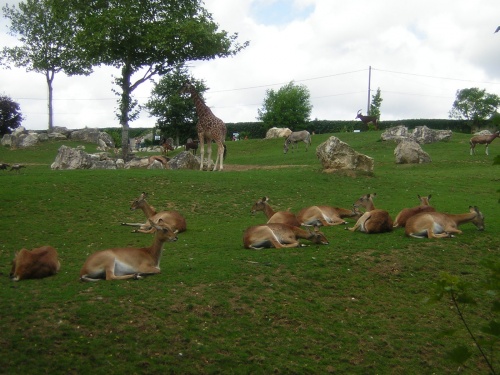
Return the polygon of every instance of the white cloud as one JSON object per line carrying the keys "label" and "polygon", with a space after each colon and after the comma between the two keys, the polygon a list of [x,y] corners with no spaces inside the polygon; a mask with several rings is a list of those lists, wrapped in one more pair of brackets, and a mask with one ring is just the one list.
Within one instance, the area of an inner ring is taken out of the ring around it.
{"label": "white cloud", "polygon": [[[355,0],[347,2],[338,0],[298,0],[286,2],[273,0],[244,0],[229,2],[225,0],[205,0],[205,6],[221,28],[231,33],[238,32],[240,41],[250,40],[250,46],[235,57],[190,63],[195,78],[204,80],[210,88],[206,95],[207,103],[220,118],[227,122],[255,121],[257,110],[262,105],[267,89],[276,89],[292,80],[309,88],[313,105],[312,118],[352,120],[360,107],[366,112],[368,89],[368,68],[372,65],[371,90],[381,89],[383,101],[381,109],[382,120],[414,118],[447,118],[457,90],[468,87],[479,87],[500,96],[500,34],[492,33],[500,23],[497,0],[474,2],[466,0],[383,1]],[[101,68],[89,77],[66,77],[60,73],[54,81],[55,124],[72,128],[118,126],[115,114],[116,98],[112,91],[112,68]],[[13,69],[0,71],[1,92],[19,101],[27,119],[24,125],[31,129],[47,128],[46,87],[43,75]],[[142,104],[150,95],[151,84],[142,84],[135,94]],[[131,126],[154,126],[154,119],[143,113]],[[272,23],[272,18],[262,16],[267,9],[289,12]],[[6,34],[4,25],[0,29],[2,45],[12,44],[15,40]]]}

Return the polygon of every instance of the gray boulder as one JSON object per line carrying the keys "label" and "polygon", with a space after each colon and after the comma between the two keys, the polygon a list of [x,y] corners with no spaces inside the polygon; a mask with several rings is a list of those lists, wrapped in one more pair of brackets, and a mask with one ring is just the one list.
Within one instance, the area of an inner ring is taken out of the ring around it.
{"label": "gray boulder", "polygon": [[266,139],[279,138],[285,138],[289,136],[292,132],[289,128],[281,128],[273,127],[268,130],[266,134]]}
{"label": "gray boulder", "polygon": [[196,157],[189,151],[183,151],[177,155],[168,162],[169,169],[189,169],[196,170],[200,168],[200,160]]}
{"label": "gray boulder", "polygon": [[428,144],[437,142],[442,141],[450,141],[452,134],[452,130],[435,130],[431,129],[424,125],[425,126],[419,126],[414,129],[412,133],[414,138],[418,143],[423,144]]}
{"label": "gray boulder", "polygon": [[82,150],[65,146],[66,145],[62,145],[59,149],[55,161],[51,164],[51,169],[56,170],[83,169],[87,169],[91,168],[93,164],[92,157],[88,154]]}
{"label": "gray boulder", "polygon": [[404,140],[399,143],[394,151],[395,158],[397,164],[414,164],[427,163],[431,162],[430,156],[424,151],[422,149],[419,143],[409,140]]}
{"label": "gray boulder", "polygon": [[347,144],[341,141],[336,137],[332,136],[325,142],[319,145],[316,149],[316,155],[322,164],[324,172],[333,172],[339,170],[352,170],[368,172],[373,172],[374,166],[374,159],[368,156],[359,153],[354,150]]}

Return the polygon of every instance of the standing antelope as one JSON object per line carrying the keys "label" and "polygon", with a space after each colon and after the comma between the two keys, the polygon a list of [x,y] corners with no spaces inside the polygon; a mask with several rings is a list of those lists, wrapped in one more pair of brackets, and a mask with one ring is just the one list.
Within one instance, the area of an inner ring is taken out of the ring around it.
{"label": "standing antelope", "polygon": [[279,223],[286,224],[298,227],[301,225],[295,214],[291,212],[287,211],[281,211],[275,212],[268,203],[269,199],[268,197],[264,197],[258,200],[252,207],[251,212],[252,215],[259,211],[263,211],[268,219],[267,224],[275,223]]}
{"label": "standing antelope", "polygon": [[186,231],[187,227],[185,218],[181,214],[176,211],[162,211],[157,213],[155,209],[146,202],[147,195],[144,191],[139,197],[132,201],[130,210],[142,209],[148,220],[146,223],[122,223],[122,225],[140,227],[132,232],[148,233],[152,233],[155,229],[149,222],[157,223],[160,219],[174,231],[180,233]]}
{"label": "standing antelope", "polygon": [[358,219],[362,214],[355,205],[352,209],[348,209],[336,207],[324,206],[311,206],[303,209],[297,214],[297,217],[302,226],[331,226],[343,224],[348,224],[343,218],[353,218]]}
{"label": "standing antelope", "polygon": [[418,195],[417,196],[420,201],[420,205],[412,208],[405,208],[400,211],[396,217],[394,223],[393,227],[405,227],[407,221],[410,217],[422,212],[434,212],[436,208],[430,206],[429,202],[431,198],[431,195],[427,196],[428,197]]}
{"label": "standing antelope", "polygon": [[292,132],[285,140],[284,147],[284,151],[285,155],[288,151],[290,143],[292,146],[291,148],[293,153],[294,145],[298,150],[298,145],[297,143],[301,141],[305,143],[306,144],[305,149],[306,152],[311,144],[311,136],[309,132],[305,130],[302,131]]}
{"label": "standing antelope", "polygon": [[17,281],[27,279],[38,279],[57,274],[60,268],[60,263],[57,252],[52,246],[44,246],[39,248],[35,248],[31,252],[24,248],[17,252],[12,262],[12,267],[10,273],[10,277],[13,281]]}
{"label": "standing antelope", "polygon": [[160,260],[165,241],[177,241],[176,231],[174,231],[160,219],[158,223],[150,222],[156,231],[152,246],[141,248],[135,248],[129,247],[108,249],[91,254],[85,262],[80,272],[80,281],[116,280],[121,279],[139,279],[144,276],[160,273]]}
{"label": "standing antelope", "polygon": [[405,232],[406,236],[418,238],[431,238],[454,237],[454,234],[460,234],[463,232],[457,228],[458,226],[471,221],[480,231],[484,230],[484,216],[479,210],[477,206],[469,206],[469,212],[464,214],[448,214],[437,212],[427,212],[421,213],[410,218],[406,223]]}
{"label": "standing antelope", "polygon": [[377,129],[378,131],[378,124],[377,126],[378,117],[376,116],[365,116],[361,114],[361,108],[359,111],[358,109],[357,116],[354,118],[357,119],[359,118],[366,126],[369,123],[373,123],[376,130]]}
{"label": "standing antelope", "polygon": [[393,227],[393,222],[388,212],[380,209],[376,209],[373,203],[373,199],[377,193],[365,195],[359,198],[354,204],[356,207],[363,206],[367,211],[360,217],[352,228],[345,228],[351,231],[355,231],[358,230],[369,234],[376,233],[380,233],[392,231]]}
{"label": "standing antelope", "polygon": [[277,248],[288,248],[301,246],[299,239],[305,239],[317,244],[321,244],[328,245],[329,243],[325,236],[316,227],[314,232],[285,224],[276,224],[269,224],[254,226],[247,228],[244,233],[243,238],[244,247],[248,249]]}
{"label": "standing antelope", "polygon": [[477,135],[471,138],[469,142],[470,146],[470,155],[476,154],[475,153],[475,146],[478,144],[485,144],[486,146],[485,151],[486,155],[489,155],[489,144],[496,138],[500,136],[500,131],[496,131],[495,133],[487,135]]}

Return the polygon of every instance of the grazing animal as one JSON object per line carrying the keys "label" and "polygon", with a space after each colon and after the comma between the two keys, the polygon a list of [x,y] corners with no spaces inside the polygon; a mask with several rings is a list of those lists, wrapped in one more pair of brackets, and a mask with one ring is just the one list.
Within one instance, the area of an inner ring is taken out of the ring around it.
{"label": "grazing animal", "polygon": [[158,223],[160,220],[171,228],[175,232],[181,233],[187,230],[186,220],[178,211],[166,211],[156,212],[155,207],[150,206],[146,200],[147,195],[144,191],[140,196],[132,201],[130,209],[131,210],[141,209],[148,219],[146,223],[122,223],[122,225],[139,227],[139,229],[134,230],[131,232],[148,233],[152,233],[155,231],[155,227],[151,225],[151,222]]}
{"label": "grazing animal", "polygon": [[394,221],[393,227],[405,227],[407,221],[410,217],[422,212],[434,212],[436,208],[430,206],[429,202],[431,198],[431,195],[421,197],[420,195],[416,195],[420,201],[420,205],[412,208],[405,208],[400,211],[396,217]]}
{"label": "grazing animal", "polygon": [[0,170],[7,170],[8,167],[10,167],[10,165],[5,163],[0,163]]}
{"label": "grazing animal", "polygon": [[10,278],[14,281],[18,281],[26,279],[38,279],[43,278],[57,274],[60,268],[60,263],[56,249],[50,246],[44,246],[42,247],[36,248],[30,251],[24,248],[17,252],[12,262],[12,267],[10,273]]}
{"label": "grazing animal", "polygon": [[360,230],[359,231],[370,234],[388,232],[392,231],[393,227],[393,222],[388,212],[380,209],[376,209],[373,203],[373,199],[377,193],[365,195],[359,198],[354,204],[356,207],[362,206],[365,208],[366,212],[360,217],[352,228],[346,228],[352,231]]}
{"label": "grazing animal", "polygon": [[160,155],[153,155],[155,156],[150,156],[148,159],[148,167],[156,161],[158,161],[163,165],[165,169],[168,169],[168,162],[170,159]]}
{"label": "grazing animal", "polygon": [[20,173],[20,169],[22,168],[26,168],[27,167],[21,164],[14,164],[13,166],[12,164],[10,171],[17,171],[15,172]]}
{"label": "grazing animal", "polygon": [[487,135],[477,135],[471,138],[469,142],[470,146],[470,155],[476,154],[475,153],[475,146],[478,144],[485,144],[486,146],[485,151],[486,155],[489,155],[489,144],[496,138],[500,136],[500,131],[496,131],[495,133]]}
{"label": "grazing animal", "polygon": [[359,118],[363,123],[363,124],[368,125],[369,123],[373,123],[374,127],[378,130],[378,126],[377,121],[378,123],[378,117],[376,116],[365,116],[361,114],[361,108],[359,111],[358,109],[357,116],[354,118],[357,119]]}
{"label": "grazing animal", "polygon": [[91,254],[85,262],[80,272],[80,281],[116,280],[121,279],[140,279],[144,276],[156,274],[160,273],[160,260],[163,249],[164,243],[168,241],[171,242],[177,240],[176,231],[174,231],[160,219],[158,223],[150,222],[156,231],[152,246],[141,248],[125,247],[108,249]]}
{"label": "grazing animal", "polygon": [[200,144],[200,170],[203,170],[204,148],[207,144],[207,168],[209,171],[212,161],[211,157],[212,151],[212,139],[217,145],[217,156],[213,170],[216,171],[219,162],[219,170],[223,171],[223,161],[225,158],[227,150],[226,148],[225,141],[227,130],[225,123],[220,119],[214,115],[210,109],[205,103],[192,84],[186,81],[181,90],[181,93],[189,93],[194,102],[198,118],[197,131]]}
{"label": "grazing animal", "polygon": [[484,230],[484,216],[480,211],[477,206],[469,206],[469,212],[464,214],[449,214],[437,212],[424,212],[416,215],[409,218],[406,224],[405,231],[406,236],[418,238],[433,238],[454,237],[455,234],[460,234],[463,232],[457,228],[458,226],[471,221],[480,231]]}
{"label": "grazing animal", "polygon": [[289,146],[292,145],[291,150],[292,148],[292,153],[294,148],[298,149],[298,145],[297,143],[303,141],[306,145],[305,150],[307,151],[312,142],[310,133],[308,131],[304,130],[302,131],[292,132],[285,140],[284,147],[284,151],[285,155],[289,150]]}
{"label": "grazing animal", "polygon": [[304,230],[298,227],[282,224],[274,223],[249,227],[245,231],[243,237],[243,243],[245,248],[250,249],[275,248],[284,248],[297,247],[301,246],[299,239],[305,239],[317,244],[321,244],[328,245],[329,243],[325,236],[316,227],[314,231]]}
{"label": "grazing animal", "polygon": [[297,215],[297,217],[302,226],[331,226],[343,224],[349,224],[343,218],[353,218],[358,219],[362,214],[355,205],[353,209],[349,209],[327,206],[312,206],[302,209]]}
{"label": "grazing animal", "polygon": [[289,211],[281,211],[275,212],[269,204],[269,197],[264,197],[258,200],[252,207],[251,211],[252,215],[259,211],[263,211],[268,219],[267,224],[274,223],[280,223],[298,227],[301,225],[295,214]]}
{"label": "grazing animal", "polygon": [[168,150],[172,151],[174,150],[173,139],[171,138],[162,138],[160,144],[162,148],[162,154],[164,155],[168,155]]}
{"label": "grazing animal", "polygon": [[187,140],[189,141],[185,144],[185,151],[190,151],[194,154],[192,155],[196,155],[198,149],[199,143],[196,139],[196,141],[190,140],[192,141]]}

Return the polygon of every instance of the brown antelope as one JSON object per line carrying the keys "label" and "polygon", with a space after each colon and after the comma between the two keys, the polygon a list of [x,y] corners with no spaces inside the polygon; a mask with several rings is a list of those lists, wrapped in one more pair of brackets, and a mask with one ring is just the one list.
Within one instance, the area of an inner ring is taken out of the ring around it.
{"label": "brown antelope", "polygon": [[376,195],[376,193],[372,194],[368,194],[361,197],[353,204],[358,207],[363,206],[366,211],[357,221],[355,225],[351,228],[345,228],[351,231],[358,230],[362,232],[370,234],[375,233],[380,233],[392,231],[393,227],[393,222],[388,212],[380,209],[376,209],[373,203],[373,199]]}
{"label": "brown antelope", "polygon": [[399,227],[405,227],[407,221],[410,217],[422,212],[434,212],[436,208],[430,206],[429,202],[431,198],[431,195],[421,197],[420,195],[416,195],[420,201],[420,205],[412,208],[405,208],[400,211],[396,217],[393,226],[394,228]]}
{"label": "brown antelope", "polygon": [[44,246],[39,248],[35,248],[31,252],[24,248],[17,252],[12,262],[12,267],[10,273],[10,277],[13,281],[17,281],[25,279],[38,279],[57,274],[60,268],[60,263],[57,252],[52,246]]}
{"label": "brown antelope", "polygon": [[328,245],[329,243],[323,233],[316,228],[314,231],[306,230],[293,226],[275,223],[276,224],[269,224],[254,226],[247,228],[244,233],[243,238],[244,247],[248,249],[277,248],[288,248],[301,246],[299,239],[305,239],[317,244],[321,244]]}
{"label": "brown antelope", "polygon": [[252,215],[259,211],[263,211],[268,219],[267,224],[276,223],[288,224],[293,226],[300,227],[301,225],[295,214],[291,212],[287,211],[281,211],[275,212],[268,203],[269,199],[268,197],[264,197],[258,200],[252,207],[251,212]]}
{"label": "brown antelope", "polygon": [[148,167],[156,161],[160,162],[166,170],[167,168],[168,170],[168,162],[170,159],[166,157],[158,155],[153,155],[148,158]]}
{"label": "brown antelope", "polygon": [[359,111],[358,109],[357,116],[354,118],[357,119],[359,118],[363,123],[363,124],[368,125],[369,123],[373,123],[376,130],[377,129],[378,131],[378,124],[377,126],[378,117],[374,116],[365,116],[361,114],[361,108]]}
{"label": "brown antelope", "polygon": [[128,279],[140,279],[144,276],[156,274],[160,273],[160,260],[164,244],[167,241],[171,242],[177,240],[176,231],[174,231],[160,219],[158,223],[151,222],[151,226],[156,230],[153,243],[150,247],[138,248],[126,247],[109,249],[97,252],[90,255],[85,262],[80,272],[80,281],[90,281]]}
{"label": "brown antelope", "polygon": [[477,206],[469,206],[469,212],[464,214],[449,214],[437,212],[424,212],[416,215],[408,219],[405,229],[406,236],[418,238],[431,238],[454,237],[455,234],[460,234],[463,232],[457,228],[458,226],[471,221],[480,231],[484,230],[484,216],[479,210]]}
{"label": "brown antelope", "polygon": [[487,135],[477,135],[471,138],[469,142],[470,146],[470,155],[476,154],[475,153],[475,146],[478,144],[485,144],[486,146],[485,151],[486,155],[489,155],[489,144],[496,138],[500,136],[500,131],[496,131],[495,133]]}
{"label": "brown antelope", "polygon": [[160,143],[162,150],[162,154],[164,155],[168,155],[168,151],[174,151],[173,140],[172,138],[162,138]]}
{"label": "brown antelope", "polygon": [[349,224],[343,218],[353,218],[358,219],[362,214],[355,205],[352,210],[343,208],[326,206],[311,206],[301,210],[297,215],[297,218],[302,226],[331,226],[343,224]]}
{"label": "brown antelope", "polygon": [[148,220],[146,223],[122,223],[122,225],[139,227],[139,229],[133,230],[133,232],[146,233],[151,233],[155,231],[154,227],[150,225],[150,222],[157,223],[160,219],[174,231],[180,233],[186,231],[187,227],[185,218],[181,214],[176,211],[164,211],[158,212],[146,202],[147,195],[144,191],[138,198],[132,201],[130,210],[142,209]]}

